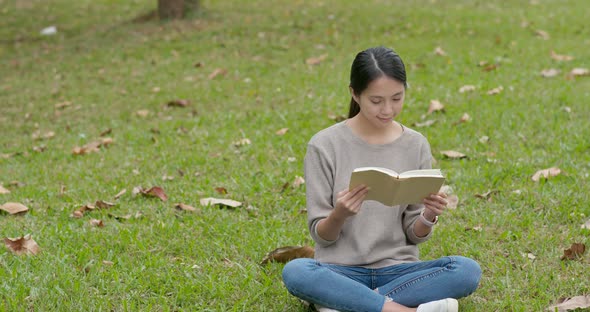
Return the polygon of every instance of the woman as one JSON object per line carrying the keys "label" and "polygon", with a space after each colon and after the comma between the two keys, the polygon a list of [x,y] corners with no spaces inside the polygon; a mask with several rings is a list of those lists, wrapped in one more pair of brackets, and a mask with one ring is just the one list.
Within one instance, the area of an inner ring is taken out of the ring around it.
{"label": "woman", "polygon": [[395,121],[402,109],[407,85],[405,67],[400,57],[391,49],[376,47],[358,53],[351,67],[350,82],[351,103],[348,119],[319,132],[309,141],[305,161],[306,194],[310,234],[316,243],[314,259],[296,259],[286,264],[283,271],[283,280],[290,293],[313,304],[321,311],[421,311],[458,311],[457,298],[465,297],[476,290],[481,274],[480,266],[471,259],[459,256],[444,257],[433,261],[419,261],[417,245],[429,239],[440,215],[446,210],[446,194],[432,194],[423,200],[422,204],[403,205],[388,207],[374,201],[363,201],[368,189],[362,185],[348,191],[351,172],[356,168],[368,166],[389,168],[398,172],[431,168],[432,155],[428,141],[419,133]]}

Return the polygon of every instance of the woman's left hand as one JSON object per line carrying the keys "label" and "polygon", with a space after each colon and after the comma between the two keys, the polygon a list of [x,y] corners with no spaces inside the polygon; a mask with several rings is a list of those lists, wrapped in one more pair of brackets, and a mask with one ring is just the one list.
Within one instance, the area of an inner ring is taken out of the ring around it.
{"label": "woman's left hand", "polygon": [[425,205],[424,216],[427,220],[434,220],[436,216],[438,216],[442,214],[446,208],[448,203],[446,199],[447,195],[443,192],[436,194],[432,194],[427,197],[423,200],[423,204]]}

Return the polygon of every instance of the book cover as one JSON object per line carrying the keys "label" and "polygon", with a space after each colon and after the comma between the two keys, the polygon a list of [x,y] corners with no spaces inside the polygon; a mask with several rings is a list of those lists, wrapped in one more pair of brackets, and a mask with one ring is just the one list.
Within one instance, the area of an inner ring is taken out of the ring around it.
{"label": "book cover", "polygon": [[398,173],[390,169],[378,167],[362,167],[354,170],[351,176],[349,187],[350,190],[362,183],[370,188],[364,200],[375,200],[387,206],[393,206],[403,204],[414,204],[421,203],[423,199],[432,193],[438,193],[445,180],[445,178],[440,169],[430,169],[414,170]]}

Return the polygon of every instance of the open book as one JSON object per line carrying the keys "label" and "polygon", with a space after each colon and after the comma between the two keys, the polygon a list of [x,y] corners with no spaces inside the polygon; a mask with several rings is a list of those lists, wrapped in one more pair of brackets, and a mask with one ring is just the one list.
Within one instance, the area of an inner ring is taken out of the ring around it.
{"label": "open book", "polygon": [[351,176],[349,187],[350,190],[362,183],[370,188],[364,200],[376,200],[387,206],[393,206],[401,204],[412,204],[421,203],[423,199],[432,193],[438,193],[445,180],[445,178],[439,169],[430,169],[414,170],[398,173],[390,169],[378,167],[362,167],[354,170]]}

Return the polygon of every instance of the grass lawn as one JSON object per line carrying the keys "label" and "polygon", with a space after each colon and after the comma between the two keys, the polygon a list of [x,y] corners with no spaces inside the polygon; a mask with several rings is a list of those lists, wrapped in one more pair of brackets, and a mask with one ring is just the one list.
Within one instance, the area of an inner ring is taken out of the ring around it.
{"label": "grass lawn", "polygon": [[[19,202],[31,209],[24,215],[0,214],[0,238],[16,238],[30,233],[42,251],[36,256],[19,256],[0,245],[0,311],[135,311],[306,311],[299,301],[288,294],[281,281],[282,263],[258,264],[267,252],[285,245],[312,245],[306,226],[304,185],[292,186],[302,174],[306,143],[314,133],[336,122],[332,117],[347,114],[349,97],[347,87],[350,64],[358,51],[380,44],[394,48],[407,63],[409,86],[404,112],[398,121],[427,135],[438,167],[443,169],[460,203],[441,219],[434,237],[420,248],[423,260],[458,253],[478,260],[484,271],[479,291],[460,302],[462,311],[541,311],[561,298],[590,294],[590,257],[587,252],[574,261],[559,259],[573,243],[589,244],[590,230],[581,227],[590,217],[589,191],[590,157],[590,77],[567,75],[575,68],[590,67],[590,29],[587,25],[587,0],[457,1],[285,1],[203,1],[203,10],[184,22],[133,21],[156,7],[156,0],[0,1],[0,184],[11,193],[0,194],[0,203]],[[234,199],[245,204],[234,210],[199,204],[204,197]],[[73,155],[74,148],[110,137],[114,142],[86,155]],[[162,186],[168,201],[133,194],[136,187]],[[80,218],[71,217],[75,210],[100,200],[117,204],[113,208],[89,210]],[[531,178],[537,170],[558,166],[562,174],[536,183]],[[466,159],[448,159],[440,153],[451,149],[468,155]],[[433,99],[444,104],[444,112],[426,113]],[[189,99],[189,107],[168,106],[170,100]],[[43,37],[40,30],[55,24],[57,34]],[[193,206],[197,212],[175,210],[177,202]],[[541,70],[560,70],[555,77],[542,77]],[[91,219],[102,220],[104,227],[92,226]],[[459,92],[464,85],[473,85],[474,91]],[[432,126],[418,127],[431,119]],[[284,136],[275,132],[288,127]]]}

